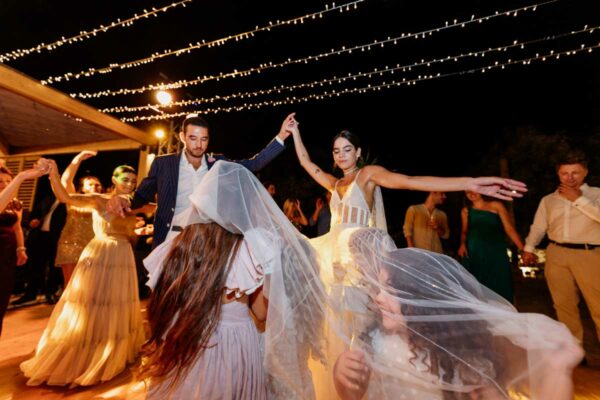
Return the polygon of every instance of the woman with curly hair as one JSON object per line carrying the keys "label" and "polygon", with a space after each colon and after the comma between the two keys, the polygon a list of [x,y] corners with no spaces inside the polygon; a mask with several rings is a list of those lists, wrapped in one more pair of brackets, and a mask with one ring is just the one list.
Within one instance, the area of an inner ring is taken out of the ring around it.
{"label": "woman with curly hair", "polygon": [[360,399],[367,393],[369,399],[401,398],[412,399],[505,399],[520,395],[535,399],[572,399],[571,373],[582,357],[582,350],[563,325],[539,314],[520,314],[505,300],[480,284],[457,263],[450,258],[416,249],[398,249],[384,232],[374,229],[359,229],[350,234],[349,251],[361,274],[357,282],[370,296],[363,306],[363,313],[376,313],[376,318],[356,338],[348,351],[343,352],[336,361],[333,376],[336,391],[342,399]]}

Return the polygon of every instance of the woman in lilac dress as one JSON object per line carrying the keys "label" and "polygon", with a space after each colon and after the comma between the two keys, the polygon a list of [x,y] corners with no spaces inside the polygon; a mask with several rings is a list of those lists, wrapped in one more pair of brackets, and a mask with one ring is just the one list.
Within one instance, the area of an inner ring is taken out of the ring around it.
{"label": "woman in lilac dress", "polygon": [[[186,227],[180,235],[176,237],[171,246],[163,247],[168,253],[152,295],[148,309],[149,320],[152,330],[152,336],[144,348],[145,357],[141,370],[142,378],[151,378],[148,399],[244,399],[261,400],[266,399],[266,384],[260,349],[259,334],[254,320],[264,321],[266,317],[266,303],[262,294],[262,288],[264,276],[261,267],[257,265],[243,236],[228,231],[216,223],[194,223]],[[156,281],[151,272],[151,285]]]}

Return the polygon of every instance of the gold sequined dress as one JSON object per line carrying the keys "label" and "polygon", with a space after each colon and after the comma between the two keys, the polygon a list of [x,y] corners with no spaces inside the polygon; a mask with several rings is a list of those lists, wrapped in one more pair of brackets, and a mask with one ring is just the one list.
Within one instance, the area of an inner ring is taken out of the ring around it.
{"label": "gold sequined dress", "polygon": [[55,265],[60,266],[66,264],[76,264],[78,261],[86,245],[91,241],[94,236],[92,217],[92,212],[88,209],[68,205],[67,211],[67,219],[58,243],[57,253],[55,261]]}
{"label": "gold sequined dress", "polygon": [[128,363],[134,362],[144,340],[144,334],[138,294],[138,288],[134,257],[130,241],[135,225],[135,215],[124,218],[99,213],[94,210],[92,214],[95,236],[84,249],[70,281],[51,314],[48,324],[37,346],[34,357],[20,364],[21,369],[28,378],[27,385],[38,385],[45,382],[50,385],[91,385],[109,380],[124,370]]}

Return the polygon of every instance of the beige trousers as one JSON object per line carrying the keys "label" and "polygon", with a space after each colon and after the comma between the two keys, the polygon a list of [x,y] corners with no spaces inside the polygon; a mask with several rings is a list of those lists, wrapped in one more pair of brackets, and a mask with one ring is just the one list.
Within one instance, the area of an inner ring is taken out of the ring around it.
{"label": "beige trousers", "polygon": [[593,250],[582,250],[570,249],[552,244],[547,247],[546,257],[545,274],[557,315],[559,321],[565,324],[576,338],[581,342],[583,341],[583,328],[578,307],[581,291],[595,324],[597,334],[600,340],[600,247]]}

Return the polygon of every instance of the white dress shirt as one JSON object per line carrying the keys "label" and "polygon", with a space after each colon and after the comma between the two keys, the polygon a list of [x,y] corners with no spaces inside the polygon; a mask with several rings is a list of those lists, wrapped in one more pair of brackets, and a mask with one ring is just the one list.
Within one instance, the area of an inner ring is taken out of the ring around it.
{"label": "white dress shirt", "polygon": [[560,243],[571,243],[600,245],[600,188],[585,184],[580,187],[582,194],[579,198],[572,202],[561,196],[557,191],[542,198],[531,226],[524,250],[531,253],[547,233],[550,240]]}
{"label": "white dress shirt", "polygon": [[198,169],[195,169],[189,161],[184,152],[181,156],[179,166],[179,173],[176,200],[176,204],[174,214],[176,216],[185,210],[190,206],[189,196],[193,193],[194,188],[201,182],[201,180],[208,171],[207,160],[206,154],[203,156],[202,163]]}
{"label": "white dress shirt", "polygon": [[[176,204],[174,212],[174,216],[170,224],[168,224],[169,227],[176,226],[180,226],[184,225],[185,219],[183,212],[187,210],[190,205],[189,197],[193,192],[195,188],[201,181],[208,171],[208,167],[207,154],[204,154],[201,166],[196,170],[189,162],[184,152],[181,156],[179,166],[179,173],[176,200]],[[274,138],[284,147],[284,141],[277,136]]]}

